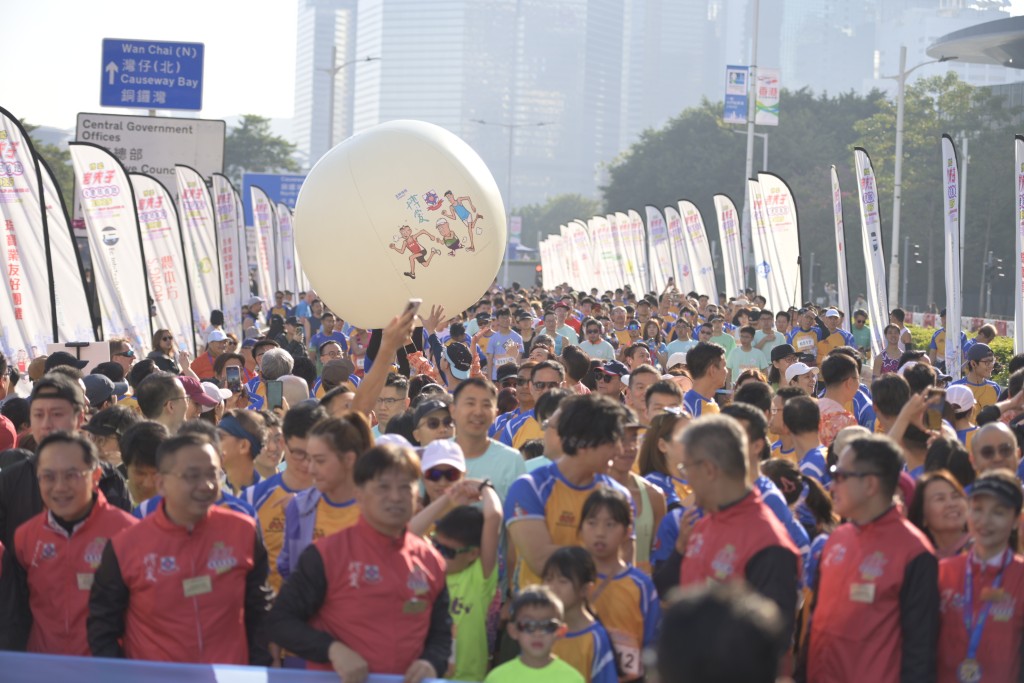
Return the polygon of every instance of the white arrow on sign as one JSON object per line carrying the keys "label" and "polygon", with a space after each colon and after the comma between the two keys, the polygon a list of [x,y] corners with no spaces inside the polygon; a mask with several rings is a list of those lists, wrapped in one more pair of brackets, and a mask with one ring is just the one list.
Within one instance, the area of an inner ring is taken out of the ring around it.
{"label": "white arrow on sign", "polygon": [[117,71],[119,70],[117,65],[112,61],[105,66],[105,70],[108,74],[108,85],[114,85],[114,78]]}

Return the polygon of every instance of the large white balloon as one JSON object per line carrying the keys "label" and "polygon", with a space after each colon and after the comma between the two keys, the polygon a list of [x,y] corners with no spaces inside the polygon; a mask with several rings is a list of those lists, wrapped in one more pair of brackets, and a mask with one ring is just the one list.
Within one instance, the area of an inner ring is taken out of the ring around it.
{"label": "large white balloon", "polygon": [[364,328],[383,328],[411,297],[423,298],[422,317],[437,303],[453,315],[475,303],[493,281],[505,252],[507,235],[504,204],[492,175],[478,154],[463,140],[439,126],[419,121],[403,120],[384,123],[343,141],[320,159],[307,176],[298,196],[294,218],[294,235],[301,262],[311,284],[330,309],[352,324]]}

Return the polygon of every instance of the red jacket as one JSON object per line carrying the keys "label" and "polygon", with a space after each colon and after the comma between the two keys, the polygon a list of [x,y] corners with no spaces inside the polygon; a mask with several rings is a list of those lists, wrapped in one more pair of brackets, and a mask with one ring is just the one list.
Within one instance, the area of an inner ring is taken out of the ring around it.
{"label": "red jacket", "polygon": [[903,518],[896,508],[891,509],[863,527],[848,523],[841,526],[831,535],[822,553],[818,574],[819,582],[807,646],[807,681],[836,683],[870,681],[874,683],[934,682],[938,609],[937,565],[932,546],[923,533]]}
{"label": "red jacket", "polygon": [[683,557],[679,581],[682,586],[708,582],[745,581],[754,589],[777,604],[785,620],[787,633],[793,634],[800,575],[800,555],[785,528],[756,491],[749,491],[742,499],[699,520],[694,527]]}
{"label": "red jacket", "polygon": [[266,555],[253,518],[218,507],[210,507],[206,517],[190,531],[172,522],[161,505],[158,510],[113,539],[97,572],[90,604],[89,641],[94,655],[174,662],[240,664],[265,662],[256,633],[269,602],[269,588],[265,587],[268,568]]}
{"label": "red jacket", "polygon": [[[973,587],[972,594],[975,616],[985,598],[992,600],[976,656],[981,668],[983,681],[1016,681],[1020,679],[1021,655],[1024,636],[1024,557],[1017,553],[1006,568],[999,591],[992,593],[991,586],[1001,567],[988,564],[983,567],[973,559]],[[937,679],[939,683],[958,683],[957,668],[966,656],[969,641],[964,622],[964,593],[966,564],[969,560],[968,553],[940,560],[939,567],[940,616]]]}
{"label": "red jacket", "polygon": [[109,540],[124,529],[133,526],[137,520],[127,513],[109,504],[102,493],[97,491],[96,500],[89,515],[74,528],[70,537],[46,509],[20,526],[15,533],[14,553],[20,570],[24,572],[23,581],[16,581],[24,591],[18,600],[27,599],[31,622],[27,643],[27,652],[86,656],[90,654],[86,636],[86,624],[89,597],[95,571],[99,565],[103,549]]}

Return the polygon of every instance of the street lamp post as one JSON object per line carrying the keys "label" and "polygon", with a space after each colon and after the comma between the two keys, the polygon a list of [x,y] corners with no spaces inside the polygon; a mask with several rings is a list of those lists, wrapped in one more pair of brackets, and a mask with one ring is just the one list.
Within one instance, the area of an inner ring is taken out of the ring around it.
{"label": "street lamp post", "polygon": [[[758,38],[759,26],[759,0],[753,0],[752,16],[752,24],[753,28],[751,62],[748,77],[748,91],[749,95],[748,104],[746,158],[744,188],[753,171],[753,161],[756,111],[757,83]],[[744,258],[748,263],[752,263],[752,229],[751,210],[749,198],[745,192],[745,200],[743,205],[741,241],[744,253]],[[744,278],[746,281],[747,269],[743,268]]]}
{"label": "street lamp post", "polygon": [[[761,139],[762,143],[762,171],[768,171],[768,151],[769,133],[756,133],[755,131],[754,136]],[[732,133],[739,135],[746,135],[748,134],[744,131],[732,129]],[[750,174],[752,175],[754,169],[750,168]]]}
{"label": "street lamp post", "polygon": [[[509,130],[509,139],[507,165],[506,192],[505,196],[507,224],[510,224],[512,207],[511,199],[512,195],[512,175],[514,148],[515,132],[517,128],[526,127],[539,127],[552,124],[551,122],[513,123],[490,122],[480,119],[471,119],[472,122],[482,125],[498,126]],[[510,239],[507,243],[503,269],[503,283],[508,286],[510,248],[511,242]]]}
{"label": "street lamp post", "polygon": [[378,61],[382,58],[375,56],[367,56],[363,58],[346,61],[340,64],[337,63],[337,47],[332,44],[331,61],[332,66],[316,69],[328,74],[330,78],[329,85],[328,120],[328,150],[332,149],[334,145],[334,116],[336,76],[343,69],[354,64],[376,61]]}
{"label": "street lamp post", "polygon": [[896,131],[894,171],[892,246],[890,262],[889,301],[891,306],[898,306],[900,294],[900,272],[899,249],[903,148],[903,137],[905,90],[907,77],[914,71],[924,66],[956,59],[955,56],[926,61],[906,69],[906,46],[900,46],[899,73],[894,76],[883,76],[883,78],[896,80],[898,84],[897,97]]}

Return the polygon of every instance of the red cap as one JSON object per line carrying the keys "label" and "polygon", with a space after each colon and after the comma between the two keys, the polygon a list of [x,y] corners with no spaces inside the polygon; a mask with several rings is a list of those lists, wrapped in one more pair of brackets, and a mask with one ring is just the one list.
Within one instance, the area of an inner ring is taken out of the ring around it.
{"label": "red cap", "polygon": [[18,439],[14,424],[7,418],[0,414],[0,450],[16,448]]}

